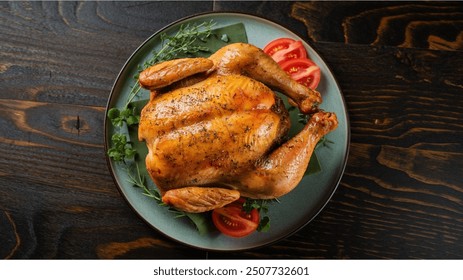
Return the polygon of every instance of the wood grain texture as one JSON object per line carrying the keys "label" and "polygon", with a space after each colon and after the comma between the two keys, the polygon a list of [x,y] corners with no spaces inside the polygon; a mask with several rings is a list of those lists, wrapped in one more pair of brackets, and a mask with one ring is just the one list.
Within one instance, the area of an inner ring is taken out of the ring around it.
{"label": "wood grain texture", "polygon": [[[359,259],[370,258],[463,258],[463,122],[463,67],[461,40],[461,5],[453,2],[386,2],[245,2],[156,2],[14,2],[0,2],[0,258],[16,259],[93,258],[349,258]],[[314,221],[292,236],[264,248],[234,253],[207,252],[186,247],[171,240],[146,225],[130,208],[118,192],[106,165],[103,144],[104,109],[114,80],[130,54],[150,35],[167,24],[190,14],[212,10],[248,12],[271,19],[288,27],[309,40],[329,65],[338,81],[347,103],[351,124],[351,142],[349,160],[339,188],[327,206]],[[168,13],[173,7],[177,13]]]}
{"label": "wood grain texture", "polygon": [[[154,245],[166,243],[166,238],[150,228],[137,217],[121,197],[116,188],[106,165],[103,145],[104,141],[103,128],[105,106],[113,83],[119,71],[132,52],[151,34],[176,19],[171,15],[151,12],[160,8],[170,10],[179,3],[117,2],[15,2],[1,2],[0,15],[0,81],[1,85],[0,102],[0,241],[0,258],[105,258],[132,257],[163,258],[184,256],[195,257],[205,257],[203,252],[183,252],[181,245],[171,242],[158,247]],[[189,5],[174,15],[179,18],[211,8],[213,4],[206,2],[193,6]],[[122,244],[136,244],[139,240],[150,240],[128,252]]]}
{"label": "wood grain texture", "polygon": [[293,5],[292,15],[306,24],[309,37],[315,41],[335,41],[353,44],[367,44],[377,46],[397,46],[411,48],[425,48],[439,50],[463,50],[463,8],[460,3],[454,2],[433,1],[429,2],[405,1],[400,2],[386,1],[382,3],[376,2],[365,2],[361,5],[356,2],[333,2],[321,4],[314,2],[300,2]]}
{"label": "wood grain texture", "polygon": [[[293,236],[271,247],[258,250],[245,256],[263,258],[268,254],[281,258],[303,257],[312,258],[332,258],[377,259],[440,258],[461,259],[463,250],[463,178],[460,171],[463,167],[463,109],[461,70],[455,69],[454,65],[462,62],[463,56],[455,56],[453,51],[448,52],[406,49],[397,47],[373,48],[369,46],[322,42],[313,44],[331,67],[340,84],[346,100],[351,123],[351,142],[348,163],[341,184],[328,205],[314,221]],[[216,257],[226,258],[231,256],[220,254]],[[452,69],[451,73],[447,75],[446,69]],[[237,258],[242,255],[231,255]]]}

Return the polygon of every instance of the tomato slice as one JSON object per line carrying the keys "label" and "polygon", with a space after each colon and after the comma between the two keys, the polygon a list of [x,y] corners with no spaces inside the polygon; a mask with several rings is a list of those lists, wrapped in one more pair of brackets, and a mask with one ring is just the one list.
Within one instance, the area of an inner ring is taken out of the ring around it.
{"label": "tomato slice", "polygon": [[280,64],[287,61],[291,59],[307,58],[307,53],[301,41],[297,41],[289,38],[280,38],[275,40],[274,40],[269,43],[264,47],[263,51],[272,57],[276,62]]}
{"label": "tomato slice", "polygon": [[321,77],[320,69],[314,62],[306,58],[301,59],[294,59],[286,61],[285,63],[281,64],[281,68],[289,74],[293,79],[302,84],[312,89],[316,89],[320,81]]}
{"label": "tomato slice", "polygon": [[233,237],[243,237],[250,234],[256,230],[258,226],[260,220],[259,213],[257,209],[253,209],[251,212],[247,213],[243,210],[244,199],[239,199],[239,200],[227,205],[221,208],[214,209],[212,212],[212,219],[214,224],[219,231],[226,235]]}

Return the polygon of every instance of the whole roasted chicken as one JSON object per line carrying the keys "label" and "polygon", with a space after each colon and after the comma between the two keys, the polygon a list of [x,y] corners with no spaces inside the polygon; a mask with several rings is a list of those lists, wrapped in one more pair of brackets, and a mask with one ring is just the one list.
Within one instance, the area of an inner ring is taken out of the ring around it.
{"label": "whole roasted chicken", "polygon": [[[218,208],[237,200],[240,196],[259,199],[270,199],[279,197],[291,191],[302,179],[316,144],[325,135],[337,127],[336,114],[320,111],[316,108],[322,101],[319,93],[295,82],[270,57],[257,47],[242,43],[227,45],[208,58],[189,58],[167,61],[153,66],[143,71],[139,77],[139,83],[151,92],[149,103],[142,110],[139,126],[139,139],[146,142],[148,153],[146,160],[147,170],[160,191],[164,202],[178,209],[189,212],[203,212]],[[281,100],[270,88],[279,90],[289,97],[302,113],[312,115],[301,132],[285,142],[290,125],[289,115]]]}

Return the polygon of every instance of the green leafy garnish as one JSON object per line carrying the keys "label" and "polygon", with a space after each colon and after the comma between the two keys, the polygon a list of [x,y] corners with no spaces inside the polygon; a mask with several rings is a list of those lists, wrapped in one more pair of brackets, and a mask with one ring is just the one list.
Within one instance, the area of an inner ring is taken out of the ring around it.
{"label": "green leafy garnish", "polygon": [[257,230],[257,231],[262,232],[267,232],[270,228],[270,219],[268,216],[262,215],[267,213],[268,211],[268,205],[266,205],[270,202],[275,202],[273,201],[280,202],[276,199],[269,200],[257,199],[253,199],[247,198],[245,202],[243,204],[243,209],[246,213],[250,213],[253,209],[256,209],[259,213],[261,217]]}
{"label": "green leafy garnish", "polygon": [[257,231],[262,232],[268,232],[268,231],[270,228],[270,218],[267,216],[263,216],[260,221],[258,226]]}
{"label": "green leafy garnish", "polygon": [[204,235],[212,231],[211,226],[210,219],[209,215],[205,215],[204,213],[190,213],[184,212],[185,216],[188,217],[198,231],[200,235]]}
{"label": "green leafy garnish", "polygon": [[189,213],[178,210],[170,207],[162,201],[162,197],[156,189],[151,189],[147,186],[146,177],[140,173],[139,165],[135,164],[135,168],[131,167],[126,170],[129,178],[128,181],[130,183],[135,187],[142,189],[144,195],[156,201],[158,205],[169,207],[168,211],[174,214],[174,218],[181,218],[186,217],[190,220],[201,235],[203,235],[211,231],[210,229],[211,225],[207,216],[201,213]]}
{"label": "green leafy garnish", "polygon": [[127,140],[127,136],[126,135],[117,133],[113,135],[111,139],[113,144],[112,146],[108,151],[108,156],[115,160],[117,162],[125,162],[126,159],[133,159],[136,153],[136,150],[132,148],[131,144],[132,143]]}
{"label": "green leafy garnish", "polygon": [[[133,159],[137,152],[132,146],[132,143],[128,141],[126,134],[121,132],[113,133],[112,140],[112,145],[108,152],[108,156],[117,162],[123,162],[127,159]],[[129,106],[121,110],[117,108],[111,108],[108,112],[108,117],[114,127],[118,127],[120,129],[125,123],[128,127],[132,127],[138,125],[140,118],[137,108]]]}
{"label": "green leafy garnish", "polygon": [[[198,24],[193,24],[181,25],[178,31],[173,35],[169,35],[166,33],[162,33],[160,37],[161,39],[161,49],[157,51],[153,51],[153,56],[148,60],[143,63],[143,66],[138,66],[138,73],[149,67],[161,62],[179,58],[198,56],[203,56],[197,54],[202,52],[210,54],[212,49],[199,42],[206,42],[211,35],[214,24],[212,20],[211,21]],[[131,91],[127,100],[126,106],[131,102],[141,89],[141,87],[137,81]],[[133,78],[138,81],[138,74]]]}
{"label": "green leafy garnish", "polygon": [[124,122],[129,126],[131,126],[139,123],[140,117],[135,110],[135,108],[129,109],[131,108],[126,108],[122,110],[122,111],[117,108],[113,108],[108,111],[108,117],[111,121],[114,126],[119,127],[123,126]]}
{"label": "green leafy garnish", "polygon": [[325,136],[323,136],[317,144],[317,147],[328,147],[333,144],[334,144],[334,141],[330,140]]}
{"label": "green leafy garnish", "polygon": [[137,164],[135,164],[136,174],[134,170],[128,169],[127,170],[128,178],[129,176],[128,182],[132,184],[135,187],[141,188],[143,190],[143,194],[146,196],[151,198],[158,202],[158,204],[163,204],[161,196],[157,190],[152,190],[148,188],[146,184],[146,180],[145,176],[141,175],[140,170]]}

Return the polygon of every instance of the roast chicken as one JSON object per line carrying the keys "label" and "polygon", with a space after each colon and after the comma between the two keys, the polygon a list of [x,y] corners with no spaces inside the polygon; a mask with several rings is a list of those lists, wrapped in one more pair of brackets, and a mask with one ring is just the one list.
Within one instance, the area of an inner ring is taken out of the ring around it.
{"label": "roast chicken", "polygon": [[[145,141],[148,149],[145,167],[161,193],[163,202],[185,212],[203,212],[224,206],[242,197],[258,199],[270,199],[280,197],[291,191],[302,179],[317,142],[325,135],[336,128],[338,123],[335,114],[318,110],[318,106],[322,101],[319,93],[296,82],[259,48],[248,44],[238,43],[226,46],[207,58],[187,58],[168,61],[149,67],[140,74],[139,81],[141,86],[150,90],[150,100],[142,110],[138,133],[140,141]],[[289,114],[282,101],[271,89],[276,89],[285,94],[303,113],[312,115],[301,132],[287,141],[290,124]]]}

